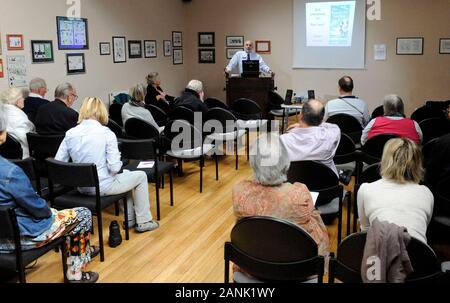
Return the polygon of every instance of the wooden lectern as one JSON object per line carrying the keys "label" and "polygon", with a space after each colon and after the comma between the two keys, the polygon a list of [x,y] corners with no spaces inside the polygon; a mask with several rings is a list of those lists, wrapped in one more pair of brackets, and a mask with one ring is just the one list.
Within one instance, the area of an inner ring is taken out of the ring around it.
{"label": "wooden lectern", "polygon": [[227,79],[226,85],[227,99],[227,103],[230,107],[236,99],[243,98],[247,98],[252,100],[259,104],[262,110],[263,118],[268,119],[269,117],[269,91],[274,90],[274,79],[269,77],[259,78],[251,78],[231,77]]}

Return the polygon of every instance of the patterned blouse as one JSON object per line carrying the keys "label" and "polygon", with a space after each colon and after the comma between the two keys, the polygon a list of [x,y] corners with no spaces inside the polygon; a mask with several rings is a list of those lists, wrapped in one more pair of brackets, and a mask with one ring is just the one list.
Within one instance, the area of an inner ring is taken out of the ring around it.
{"label": "patterned blouse", "polygon": [[270,216],[289,221],[300,226],[311,235],[318,245],[318,251],[320,255],[328,256],[329,248],[329,244],[328,231],[321,218],[319,211],[314,208],[312,198],[308,189],[304,184],[298,183],[285,183],[279,186],[274,187],[262,185],[254,181],[243,181],[236,184],[233,189],[233,201],[234,213],[237,219],[252,216]]}

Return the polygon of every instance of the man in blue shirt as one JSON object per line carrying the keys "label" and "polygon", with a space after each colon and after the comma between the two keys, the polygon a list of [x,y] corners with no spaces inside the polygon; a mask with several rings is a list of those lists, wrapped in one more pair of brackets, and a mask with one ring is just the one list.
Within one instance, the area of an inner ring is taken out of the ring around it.
{"label": "man in blue shirt", "polygon": [[253,51],[254,47],[253,41],[250,40],[245,42],[245,51],[237,51],[225,69],[225,73],[228,74],[232,73],[233,71],[238,73],[240,76],[243,72],[242,61],[247,60],[258,60],[260,65],[260,71],[270,74],[273,78],[274,74],[268,65],[264,61],[260,55]]}

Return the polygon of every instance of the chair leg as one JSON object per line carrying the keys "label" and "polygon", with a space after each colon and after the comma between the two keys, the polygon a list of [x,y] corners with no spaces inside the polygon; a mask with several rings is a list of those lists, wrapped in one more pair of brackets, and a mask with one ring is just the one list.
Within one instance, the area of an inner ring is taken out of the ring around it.
{"label": "chair leg", "polygon": [[103,262],[104,262],[105,257],[104,254],[104,248],[103,237],[102,222],[102,218],[101,209],[97,209],[98,228],[99,239],[100,253],[100,261]]}
{"label": "chair leg", "polygon": [[24,267],[22,262],[22,267],[21,265],[19,269],[18,267],[19,277],[20,284],[21,283],[27,283],[26,280],[25,269],[25,265]]}
{"label": "chair leg", "polygon": [[67,272],[68,268],[67,263],[67,252],[65,243],[64,243],[62,244],[61,245],[61,252],[62,260],[63,270],[64,276],[63,274],[64,279],[64,283],[66,283],[68,282],[67,277]]}
{"label": "chair leg", "polygon": [[128,209],[127,198],[125,198],[123,199],[124,211],[124,218],[125,232],[125,236],[126,240],[129,240],[129,228],[128,213]]}
{"label": "chair leg", "polygon": [[170,200],[171,204],[169,205],[173,206],[174,205],[173,198],[173,169],[171,168],[169,173],[170,189]]}
{"label": "chair leg", "polygon": [[165,174],[162,174],[161,179],[161,188],[164,189],[165,182],[164,178],[165,180],[164,175]]}
{"label": "chair leg", "polygon": [[117,200],[115,203],[115,216],[119,216],[120,212],[119,208],[119,204]]}
{"label": "chair leg", "polygon": [[249,152],[249,129],[246,129],[246,149],[247,157],[247,161],[249,161],[249,155],[250,157]]}
{"label": "chair leg", "polygon": [[200,160],[200,193],[202,193],[203,183],[202,184],[203,174],[203,157],[201,157]]}
{"label": "chair leg", "polygon": [[229,263],[227,259],[225,259],[224,277],[224,282],[225,284],[229,284]]}
{"label": "chair leg", "polygon": [[181,159],[178,159],[178,176],[181,177],[183,176],[183,170],[182,166],[183,162]]}
{"label": "chair leg", "polygon": [[218,156],[219,155],[215,154],[215,160],[216,176],[216,181],[220,180],[219,179],[218,164]]}
{"label": "chair leg", "polygon": [[350,227],[351,221],[352,206],[351,201],[351,192],[347,192],[347,222],[346,235],[348,236],[350,233],[351,225]]}
{"label": "chair leg", "polygon": [[353,212],[353,233],[356,233],[357,231],[357,220],[358,216],[357,203],[357,189],[354,194]]}
{"label": "chair leg", "polygon": [[338,240],[337,245],[339,245],[341,241],[342,237],[342,199],[340,196],[339,201],[339,205],[338,222]]}
{"label": "chair leg", "polygon": [[236,168],[234,169],[238,170],[238,154],[237,137],[235,140],[235,144],[236,160],[236,165],[235,163]]}
{"label": "chair leg", "polygon": [[157,215],[157,219],[159,222],[160,218],[160,205],[159,188],[160,184],[159,183],[159,178],[157,175],[155,178],[156,185],[155,183],[156,191],[156,199]]}

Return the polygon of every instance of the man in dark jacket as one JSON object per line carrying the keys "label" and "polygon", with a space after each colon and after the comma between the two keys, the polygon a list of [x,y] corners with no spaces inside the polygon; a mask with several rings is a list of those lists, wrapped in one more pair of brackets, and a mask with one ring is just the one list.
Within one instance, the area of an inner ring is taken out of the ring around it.
{"label": "man in dark jacket", "polygon": [[183,106],[195,112],[201,112],[205,115],[208,111],[208,107],[204,104],[203,99],[204,98],[203,85],[201,81],[197,80],[191,80],[188,84],[185,90],[181,96],[174,100],[174,107]]}
{"label": "man in dark jacket", "polygon": [[49,103],[49,100],[45,99],[45,95],[48,91],[46,83],[44,79],[39,78],[35,78],[30,81],[29,87],[30,91],[29,97],[25,98],[23,111],[27,114],[28,118],[31,122],[35,123],[35,118],[38,110],[41,106]]}
{"label": "man in dark jacket", "polygon": [[71,107],[78,97],[75,88],[69,83],[62,83],[55,89],[55,101],[49,103],[40,107],[37,113],[35,121],[36,130],[40,134],[65,134],[66,131],[76,126],[78,122],[78,113],[74,110]]}

